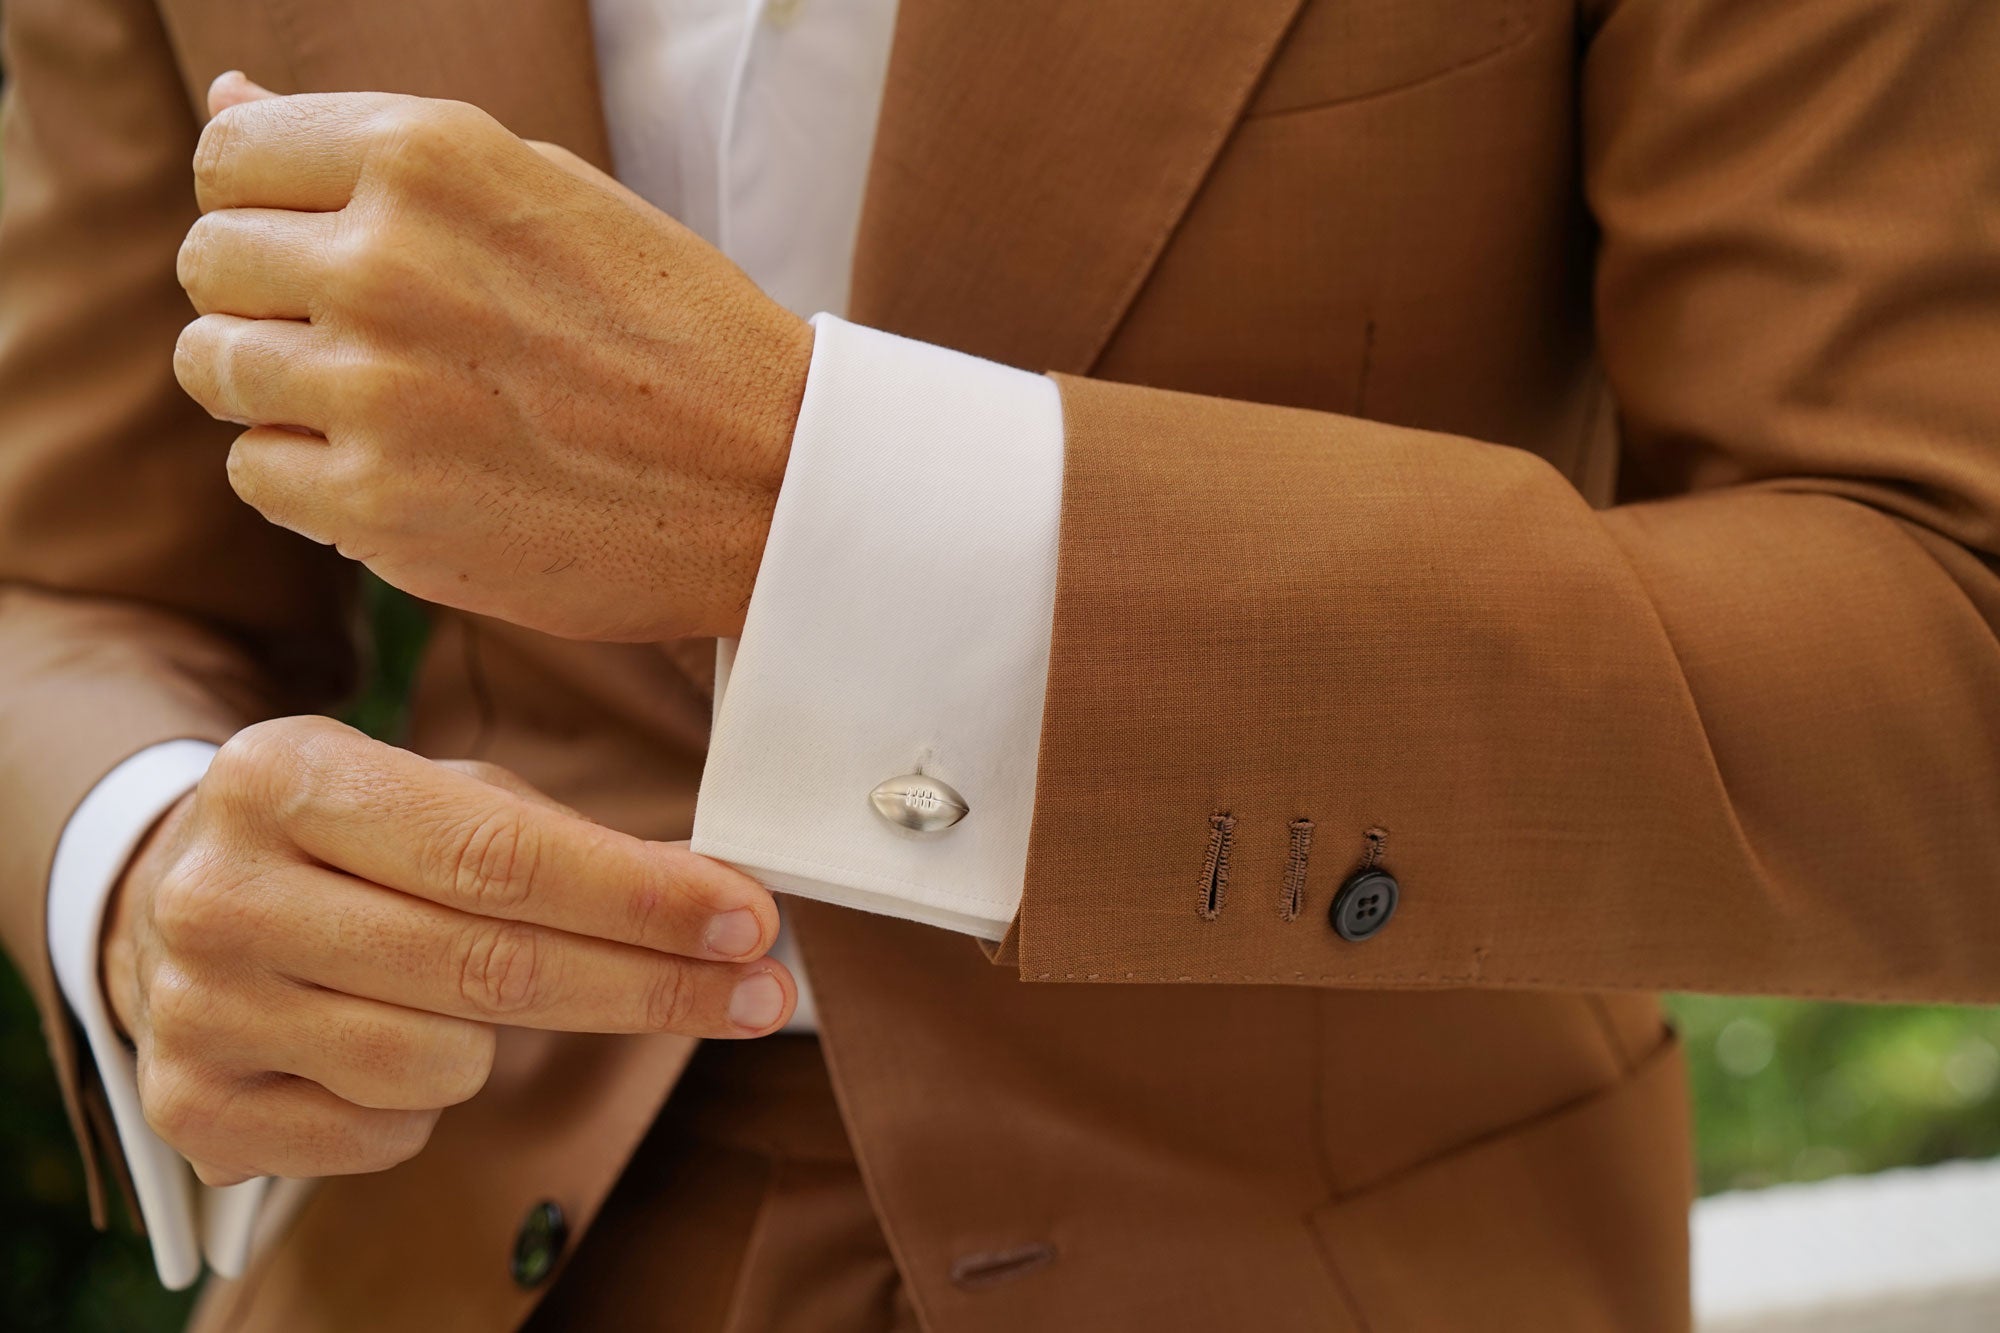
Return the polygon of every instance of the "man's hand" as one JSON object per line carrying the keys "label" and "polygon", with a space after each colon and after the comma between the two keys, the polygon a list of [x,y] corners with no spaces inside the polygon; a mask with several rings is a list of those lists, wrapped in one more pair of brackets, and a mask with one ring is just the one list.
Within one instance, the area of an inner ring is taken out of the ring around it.
{"label": "man's hand", "polygon": [[752,879],[679,846],[646,843],[591,823],[490,766],[444,766],[380,743],[324,718],[298,717],[251,726],[221,748],[205,778],[156,830],[120,884],[104,952],[104,981],[114,1015],[137,1046],[141,1100],[151,1125],[213,1185],[260,1175],[317,1176],[386,1169],[422,1147],[441,1109],[474,1095],[490,1072],[496,1024],[592,1032],[754,1036],[774,1031],[792,1010],[797,986],[782,965],[762,957],[777,933],[775,901]]}
{"label": "man's hand", "polygon": [[233,487],[270,520],[338,549],[414,595],[571,638],[636,641],[740,632],[784,468],[810,357],[811,327],[772,302],[717,251],[613,180],[560,149],[525,142],[470,105],[386,94],[272,95],[232,73],[217,80],[193,167],[202,212],[180,252],[179,276],[200,315],[182,335],[174,364],[183,387],[216,417],[248,425],[228,458]]}

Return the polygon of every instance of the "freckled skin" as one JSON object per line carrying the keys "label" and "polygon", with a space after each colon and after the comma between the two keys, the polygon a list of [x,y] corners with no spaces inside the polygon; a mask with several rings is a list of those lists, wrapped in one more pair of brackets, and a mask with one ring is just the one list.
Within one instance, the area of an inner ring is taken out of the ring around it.
{"label": "freckled skin", "polygon": [[[101,972],[111,1011],[138,1051],[141,1103],[150,1124],[213,1185],[265,1174],[316,1176],[386,1169],[421,1149],[442,1109],[475,1096],[491,1069],[498,1026],[750,1038],[777,1027],[796,998],[796,982],[764,953],[777,932],[776,902],[753,879],[678,845],[645,843],[597,826],[492,765],[432,761],[373,741],[327,718],[280,718],[245,729],[220,750],[206,776],[145,839],[111,901]],[[747,1023],[732,999],[743,982],[776,987],[782,1005]],[[710,933],[723,913],[739,917],[735,936]]]}
{"label": "freckled skin", "polygon": [[[701,239],[570,153],[520,140],[483,113],[460,104],[375,94],[274,98],[242,82],[227,90],[195,160],[205,215],[183,251],[181,276],[198,311],[175,360],[184,386],[215,415],[251,425],[232,453],[229,476],[241,495],[273,521],[330,544],[412,594],[569,638],[632,641],[737,633],[754,582],[810,360],[811,332]],[[351,166],[353,181],[343,206],[309,211],[329,169],[329,161]],[[326,442],[272,428],[305,426]]]}

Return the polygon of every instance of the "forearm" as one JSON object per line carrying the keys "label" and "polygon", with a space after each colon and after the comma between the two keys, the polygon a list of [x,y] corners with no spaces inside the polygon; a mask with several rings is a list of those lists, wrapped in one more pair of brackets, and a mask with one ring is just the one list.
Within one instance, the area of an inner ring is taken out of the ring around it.
{"label": "forearm", "polygon": [[[1764,490],[1720,491],[1594,514],[1554,469],[1519,451],[1342,418],[1068,380],[1064,539],[1034,831],[1018,937],[1021,973],[1032,979],[1704,989],[1989,1002],[2000,990],[1989,876],[2000,859],[2000,650],[1976,604],[1994,592],[1981,562],[1942,536],[1855,499]],[[1387,831],[1380,857],[1404,887],[1397,920],[1362,945],[1340,940],[1325,919],[1330,895],[1370,851],[1370,829]],[[1205,916],[1204,857],[1217,811],[1233,818],[1223,910]],[[1291,823],[1313,821],[1306,912],[1284,919]],[[1958,550],[1952,571],[1929,552]],[[1209,466],[1227,440],[1231,467]]]}

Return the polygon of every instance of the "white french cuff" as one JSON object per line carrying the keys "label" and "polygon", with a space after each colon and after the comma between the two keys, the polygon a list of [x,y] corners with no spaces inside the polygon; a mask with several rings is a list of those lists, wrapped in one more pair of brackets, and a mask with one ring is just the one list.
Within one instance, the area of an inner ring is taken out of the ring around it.
{"label": "white french cuff", "polygon": [[223,1277],[241,1276],[256,1240],[283,1224],[312,1183],[261,1178],[222,1188],[201,1185],[186,1160],[151,1129],[140,1106],[134,1054],[116,1033],[99,981],[100,939],[111,894],[140,841],[163,814],[204,776],[217,746],[185,738],[154,745],[129,757],[97,783],[66,823],[52,863],[47,902],[48,938],[59,989],[83,1030],[108,1102],[162,1285],[177,1290],[189,1287],[201,1274],[203,1262]]}
{"label": "white french cuff", "polygon": [[120,763],[89,792],[66,824],[52,861],[47,904],[47,925],[51,957],[59,988],[84,1033],[106,1095],[162,1283],[173,1290],[190,1286],[201,1273],[197,1181],[186,1161],[151,1130],[140,1107],[134,1055],[117,1034],[99,983],[99,943],[109,898],[130,857],[156,820],[203,776],[216,747],[193,739],[155,744]]}
{"label": "white french cuff", "polygon": [[[714,729],[693,827],[693,850],[734,863],[776,890],[998,940],[1022,898],[1051,635],[1062,485],[1063,441],[1060,395],[1048,378],[821,315],[792,449],[741,641],[719,645]],[[882,782],[922,774],[961,796],[969,812],[951,827],[920,833],[882,816],[870,796]]]}

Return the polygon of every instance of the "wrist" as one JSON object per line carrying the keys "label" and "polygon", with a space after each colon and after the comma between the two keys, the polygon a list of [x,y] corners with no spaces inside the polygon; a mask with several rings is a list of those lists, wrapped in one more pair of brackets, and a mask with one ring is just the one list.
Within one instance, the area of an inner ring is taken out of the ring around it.
{"label": "wrist", "polygon": [[739,637],[770,533],[778,497],[785,476],[812,358],[814,335],[810,324],[781,310],[779,326],[771,332],[758,381],[757,408],[751,412],[747,456],[752,462],[744,497],[745,512],[715,598],[713,612],[699,632],[706,637]]}

